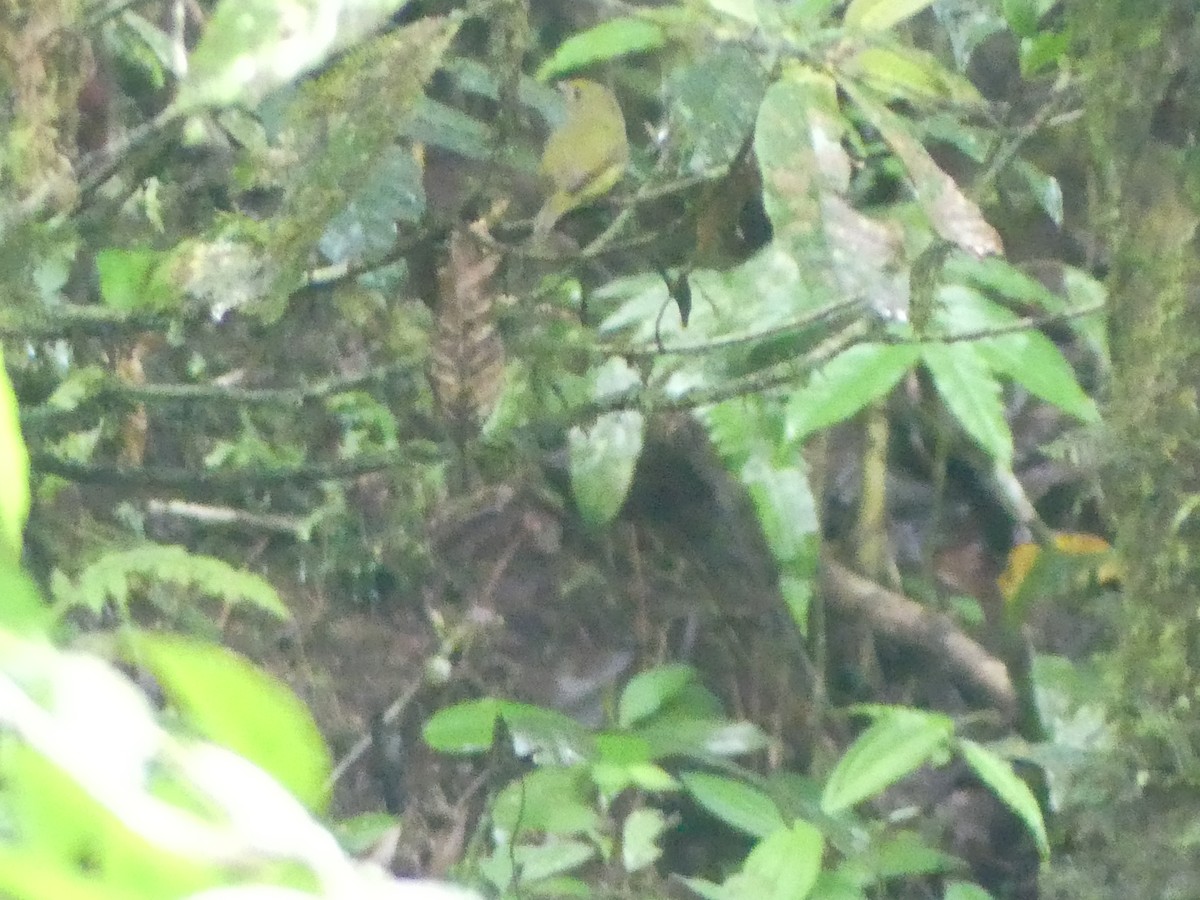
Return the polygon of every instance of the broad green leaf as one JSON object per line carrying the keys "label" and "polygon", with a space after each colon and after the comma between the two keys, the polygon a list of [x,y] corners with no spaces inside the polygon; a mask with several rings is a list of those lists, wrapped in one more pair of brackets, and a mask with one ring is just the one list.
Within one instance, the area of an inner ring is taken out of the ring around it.
{"label": "broad green leaf", "polygon": [[756,454],[749,459],[739,474],[749,492],[765,537],[775,559],[782,564],[799,561],[812,554],[814,537],[819,529],[815,503],[806,474],[797,466],[776,467],[764,454]]}
{"label": "broad green leaf", "polygon": [[178,107],[189,112],[201,108],[241,105],[252,107],[273,90],[320,66],[337,52],[355,44],[372,33],[408,1],[404,0],[345,0],[336,3],[325,0],[220,0],[208,21],[207,28],[188,60],[188,71],[179,91]]}
{"label": "broad green leaf", "polygon": [[618,706],[618,723],[621,728],[627,728],[653,716],[673,701],[688,684],[696,680],[696,673],[693,667],[683,664],[661,666],[635,675],[622,691]]}
{"label": "broad green leaf", "polygon": [[590,777],[606,802],[611,802],[622,792],[631,787],[635,787],[647,793],[657,794],[679,790],[679,785],[675,778],[659,765],[650,762],[620,764],[601,761],[592,764],[590,768]]}
{"label": "broad green leaf", "polygon": [[22,636],[43,635],[48,631],[54,619],[52,608],[43,602],[32,579],[18,567],[15,559],[11,561],[0,559],[0,628]]}
{"label": "broad green leaf", "polygon": [[914,367],[921,356],[920,346],[904,344],[877,344],[865,343],[851,347],[814,372],[805,386],[794,393],[788,402],[785,414],[786,438],[797,443],[813,433],[850,418],[873,402],[888,395],[903,376]]}
{"label": "broad green leaf", "polygon": [[1040,17],[1046,5],[1039,0],[1002,0],[1002,11],[1005,18],[1014,34],[1025,38],[1032,37],[1037,34]]}
{"label": "broad green leaf", "polygon": [[731,826],[756,837],[764,837],[786,826],[777,805],[767,794],[741,781],[728,777],[699,772],[685,772],[678,777],[696,801],[710,813]]}
{"label": "broad green leaf", "polygon": [[568,437],[568,446],[572,491],[581,516],[590,525],[601,528],[616,517],[624,503],[631,485],[636,464],[642,449],[644,433],[644,416],[638,411],[621,411],[602,415],[589,427],[572,427]]}
{"label": "broad green leaf", "polygon": [[894,878],[917,875],[925,875],[954,870],[959,862],[955,858],[931,846],[926,839],[914,832],[905,830],[885,835],[872,845],[869,858],[871,868],[881,878]]}
{"label": "broad green leaf", "polygon": [[667,827],[667,820],[661,810],[653,808],[639,808],[632,811],[626,818],[623,824],[621,845],[622,865],[626,872],[636,872],[653,865],[663,854],[658,842]]}
{"label": "broad green leaf", "polygon": [[[789,68],[783,77],[771,84],[760,105],[754,135],[755,150],[762,171],[764,207],[774,229],[776,243],[787,249],[798,268],[798,275],[804,285],[804,295],[809,297],[832,296],[828,246],[823,217],[822,196],[828,189],[839,187],[842,176],[832,170],[832,162],[824,165],[814,148],[814,140],[836,141],[836,136],[828,133],[828,127],[820,127],[814,132],[814,121],[823,122],[839,115],[829,99],[829,79],[808,69]],[[818,117],[810,120],[810,110]]]}
{"label": "broad green leaf", "polygon": [[320,809],[327,800],[325,782],[330,766],[329,753],[307,707],[286,685],[226,648],[175,636],[136,630],[128,636],[130,660],[148,669],[187,724],[209,739],[232,750],[265,769],[310,809]]}
{"label": "broad green leaf", "polygon": [[563,835],[592,833],[600,827],[600,821],[587,773],[582,768],[553,766],[533,770],[520,779],[505,786],[492,804],[491,817],[494,826],[509,833],[528,830]]}
{"label": "broad green leaf", "polygon": [[842,70],[887,99],[906,101],[927,106],[933,102],[949,102],[963,106],[981,104],[983,99],[969,81],[948,69],[933,55],[915,48],[896,45],[891,47],[871,46],[864,48],[847,61]]}
{"label": "broad green leaf", "polygon": [[945,751],[953,734],[953,723],[947,716],[894,707],[886,711],[852,743],[835,766],[826,783],[821,800],[821,808],[828,813],[836,813],[876,795],[932,760]]}
{"label": "broad green leaf", "polygon": [[1020,70],[1023,77],[1032,78],[1047,70],[1053,69],[1068,55],[1071,45],[1071,32],[1067,29],[1056,31],[1044,30],[1022,41],[1020,47]]}
{"label": "broad green leaf", "polygon": [[351,260],[377,259],[395,244],[396,222],[414,224],[419,221],[425,210],[424,174],[410,150],[396,146],[382,153],[367,183],[328,224],[319,244],[320,249],[329,262],[336,263]]}
{"label": "broad green leaf", "polygon": [[[973,345],[992,370],[1006,375],[1023,386],[1036,396],[1087,422],[1098,422],[1099,415],[1094,402],[1085,393],[1076,379],[1073,369],[1056,345],[1039,330],[1029,329],[1022,331],[1014,331],[974,341]],[[1019,321],[1016,315],[970,288],[960,285],[947,285],[940,288],[938,321],[949,335],[1009,329]]]}
{"label": "broad green leaf", "polygon": [[640,728],[634,733],[646,741],[653,759],[659,759],[670,756],[683,756],[708,761],[712,756],[731,757],[756,752],[768,746],[769,740],[760,728],[748,722],[733,722],[716,719],[673,719],[668,722],[650,724]]}
{"label": "broad green leaf", "polygon": [[550,80],[600,62],[657,49],[665,45],[666,35],[660,26],[646,19],[631,17],[618,17],[571,36],[558,47],[550,58],[539,67],[536,78],[541,81]]}
{"label": "broad green leaf", "polygon": [[852,0],[845,13],[844,22],[847,27],[870,31],[882,31],[916,14],[932,4],[933,0]]}
{"label": "broad green leaf", "polygon": [[423,739],[433,750],[446,753],[476,754],[488,750],[493,744],[496,721],[499,716],[500,702],[493,698],[481,698],[444,707],[436,711],[423,727]]}
{"label": "broad green leaf", "polygon": [[736,887],[743,891],[753,885],[753,896],[765,900],[803,900],[810,896],[820,874],[825,839],[816,827],[801,819],[768,835],[751,851],[740,873],[727,883],[727,887]]}
{"label": "broad green leaf", "polygon": [[946,884],[943,894],[943,900],[994,900],[993,896],[985,889],[973,883],[958,881],[953,881]]}
{"label": "broad green leaf", "polygon": [[1000,387],[977,347],[964,343],[928,344],[922,349],[921,358],[946,406],[966,432],[1002,467],[1010,467],[1013,456],[1013,438],[1004,415]]}
{"label": "broad green leaf", "polygon": [[158,251],[146,248],[125,249],[113,248],[100,251],[96,256],[101,296],[106,305],[123,311],[164,310],[172,304],[172,290],[164,274],[165,268],[160,265],[167,261],[167,255]]}
{"label": "broad green leaf", "polygon": [[530,704],[508,701],[498,701],[498,713],[504,720],[512,736],[514,751],[520,756],[531,756],[538,765],[570,765],[596,757],[595,738],[576,721],[563,713]]}
{"label": "broad green leaf", "polygon": [[670,150],[678,160],[678,170],[685,175],[701,174],[731,163],[740,151],[752,130],[767,83],[767,75],[758,56],[742,45],[733,42],[719,45],[672,72],[665,86],[665,97],[670,133]]}
{"label": "broad green leaf", "polygon": [[23,533],[30,506],[29,455],[21,432],[17,397],[4,365],[3,353],[0,348],[0,566],[19,561],[22,555]]}
{"label": "broad green leaf", "polygon": [[960,753],[979,779],[1022,820],[1034,838],[1042,858],[1048,859],[1050,851],[1043,814],[1039,803],[1027,784],[1017,775],[1011,763],[984,746],[969,740],[960,740],[958,747]]}
{"label": "broad green leaf", "polygon": [[[497,847],[492,856],[480,863],[480,871],[495,887],[499,895],[512,896],[511,888],[518,874],[521,886],[531,894],[544,892],[545,896],[558,897],[581,896],[578,883],[573,880],[552,883],[547,880],[574,870],[595,857],[598,850],[593,842],[575,839],[551,838],[542,843],[534,844],[523,843],[511,847],[506,844]],[[513,871],[514,862],[517,872]]]}

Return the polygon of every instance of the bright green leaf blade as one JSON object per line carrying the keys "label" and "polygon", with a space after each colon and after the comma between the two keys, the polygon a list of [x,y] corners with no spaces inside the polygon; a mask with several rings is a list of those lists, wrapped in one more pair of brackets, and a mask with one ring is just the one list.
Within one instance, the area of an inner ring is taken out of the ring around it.
{"label": "bright green leaf blade", "polygon": [[925,344],[921,358],[946,406],[966,432],[1003,468],[1010,467],[1013,457],[1013,439],[1004,414],[1000,387],[978,349],[969,343]]}
{"label": "bright green leaf blade", "polygon": [[588,833],[600,828],[600,820],[586,772],[578,767],[563,767],[554,766],[533,770],[520,779],[505,786],[493,804],[490,813],[494,826],[510,833],[520,830],[529,830],[561,835]]}
{"label": "bright green leaf blade", "polygon": [[483,752],[491,748],[494,738],[496,721],[499,715],[500,702],[493,698],[483,698],[475,700],[466,701],[439,709],[426,723],[423,730],[423,737],[427,745],[438,752],[470,754]]}
{"label": "bright green leaf blade", "polygon": [[164,254],[154,250],[142,248],[124,249],[113,248],[100,251],[96,256],[101,296],[105,304],[115,309],[126,311],[161,309],[167,301],[162,285],[154,279],[155,270],[165,259]]}
{"label": "bright green leaf blade", "polygon": [[552,56],[539,67],[536,78],[542,81],[550,80],[595,64],[631,54],[644,52],[664,46],[667,37],[660,26],[644,19],[631,17],[618,17],[571,36],[558,47]]}
{"label": "bright green leaf blade", "polygon": [[852,0],[845,13],[844,22],[847,27],[870,31],[882,31],[916,14],[932,4],[933,0]]}
{"label": "bright green leaf blade", "polygon": [[943,900],[994,900],[993,895],[978,885],[967,882],[955,881],[947,884],[943,894]]}
{"label": "bright green leaf blade", "polygon": [[791,825],[767,835],[750,853],[737,880],[755,886],[754,896],[768,900],[804,900],[809,897],[821,872],[821,863],[824,850],[824,839],[820,831],[808,822],[799,819]]}
{"label": "bright green leaf blade", "polygon": [[3,355],[0,350],[0,561],[16,562],[22,557],[23,533],[30,506],[29,457],[20,426],[17,397],[4,365]]}
{"label": "bright green leaf blade", "polygon": [[658,842],[667,826],[667,821],[662,811],[654,808],[639,808],[634,810],[627,816],[622,828],[621,852],[623,869],[627,872],[636,872],[653,865],[663,854]]}
{"label": "bright green leaf blade", "polygon": [[621,728],[627,728],[651,717],[673,701],[688,684],[697,680],[694,668],[683,663],[658,667],[638,674],[632,677],[622,692],[618,705],[618,723]]}
{"label": "bright green leaf blade", "polygon": [[642,449],[644,433],[644,416],[638,411],[621,411],[602,415],[590,428],[573,427],[569,433],[568,446],[572,492],[582,518],[591,526],[602,527],[614,519],[624,503],[631,485],[636,464]]}
{"label": "bright green leaf blade", "polygon": [[932,102],[949,102],[963,106],[982,104],[982,98],[969,80],[947,69],[935,56],[915,48],[900,46],[887,47],[869,46],[854,55],[844,66],[844,71],[885,98],[927,105]]}
{"label": "bright green leaf blade", "polygon": [[697,802],[709,812],[724,822],[755,837],[764,837],[785,827],[785,823],[774,801],[765,793],[743,782],[727,777],[698,772],[690,772],[679,775],[681,781]]}
{"label": "bright green leaf blade", "polygon": [[791,441],[801,441],[808,435],[848,419],[875,401],[886,396],[922,356],[919,346],[902,344],[891,345],[863,343],[849,348],[812,374],[807,384],[793,395],[787,405],[785,416],[786,438]]}
{"label": "bright green leaf blade", "polygon": [[23,636],[46,634],[54,618],[51,608],[42,601],[32,580],[18,568],[16,561],[0,560],[0,627]]}
{"label": "bright green leaf blade", "polygon": [[188,724],[210,740],[228,747],[266,770],[310,809],[320,809],[326,801],[325,781],[330,769],[329,753],[307,707],[288,687],[227,648],[169,635],[138,631],[129,635],[130,659],[149,671]]}
{"label": "bright green leaf blade", "polygon": [[[1035,395],[1086,422],[1098,422],[1099,413],[1093,400],[1086,395],[1076,378],[1072,368],[1056,345],[1040,331],[1031,329],[1006,333],[972,342],[981,357],[993,371],[1007,375]],[[946,285],[939,292],[939,322],[949,335],[1009,329],[1019,320],[1016,315],[970,288],[960,285]]]}
{"label": "bright green leaf blade", "polygon": [[1039,803],[1027,784],[1018,776],[1010,763],[987,748],[970,740],[961,740],[958,749],[970,767],[984,784],[1022,820],[1034,838],[1043,859],[1048,859],[1050,851],[1043,814]]}
{"label": "bright green leaf blade", "polygon": [[953,733],[953,722],[944,716],[905,709],[890,709],[860,735],[846,751],[830,775],[822,794],[821,807],[827,813],[839,812],[875,795],[918,769],[946,748]]}

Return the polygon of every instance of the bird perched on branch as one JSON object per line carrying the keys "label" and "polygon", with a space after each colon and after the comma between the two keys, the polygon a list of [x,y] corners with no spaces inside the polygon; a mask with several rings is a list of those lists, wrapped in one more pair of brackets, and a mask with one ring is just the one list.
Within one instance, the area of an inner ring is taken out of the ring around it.
{"label": "bird perched on branch", "polygon": [[571,79],[559,85],[566,104],[566,119],[549,135],[541,160],[541,169],[552,190],[534,219],[533,234],[535,240],[545,237],[566,213],[609,192],[623,176],[629,161],[629,146],[623,114],[615,95],[607,87],[588,79]]}

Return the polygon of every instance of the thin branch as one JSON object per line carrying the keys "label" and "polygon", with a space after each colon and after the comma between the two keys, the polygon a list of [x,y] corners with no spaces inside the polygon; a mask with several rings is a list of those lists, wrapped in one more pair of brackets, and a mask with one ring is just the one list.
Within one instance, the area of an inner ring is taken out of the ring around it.
{"label": "thin branch", "polygon": [[1017,708],[1017,696],[1005,664],[957,627],[948,617],[932,612],[913,600],[880,586],[832,560],[826,559],[821,562],[820,574],[823,596],[834,607],[865,622],[878,633],[932,656],[944,663],[956,681],[978,695],[1009,719],[1014,718]]}

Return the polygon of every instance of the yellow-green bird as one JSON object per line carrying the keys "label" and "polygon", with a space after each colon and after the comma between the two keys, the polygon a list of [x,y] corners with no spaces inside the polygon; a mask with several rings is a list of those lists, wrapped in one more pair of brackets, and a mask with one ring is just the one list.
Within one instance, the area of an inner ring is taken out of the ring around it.
{"label": "yellow-green bird", "polygon": [[545,237],[565,213],[609,192],[623,176],[629,160],[629,146],[623,114],[615,95],[606,87],[588,79],[573,79],[558,85],[567,103],[564,122],[549,135],[541,160],[541,169],[551,188],[551,192],[535,218],[533,229],[535,239]]}

